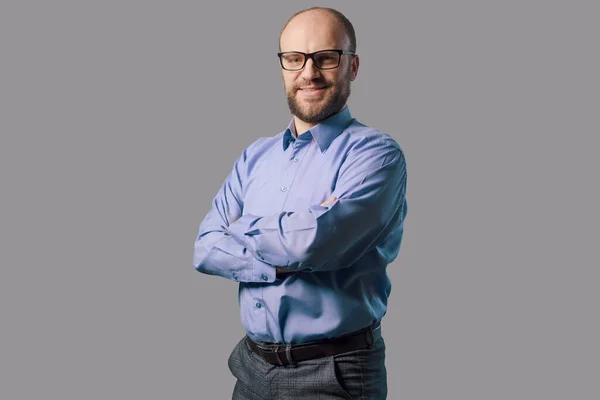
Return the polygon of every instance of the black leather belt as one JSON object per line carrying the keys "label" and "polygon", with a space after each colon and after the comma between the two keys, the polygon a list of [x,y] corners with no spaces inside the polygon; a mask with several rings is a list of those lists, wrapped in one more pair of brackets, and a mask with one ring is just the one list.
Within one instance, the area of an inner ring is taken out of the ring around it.
{"label": "black leather belt", "polygon": [[293,344],[289,345],[273,343],[255,342],[246,335],[246,340],[253,352],[258,355],[268,363],[282,366],[295,364],[295,362],[324,357],[330,356],[354,350],[368,348],[374,342],[381,338],[381,323],[380,321],[368,327],[355,332],[334,338],[299,344]]}

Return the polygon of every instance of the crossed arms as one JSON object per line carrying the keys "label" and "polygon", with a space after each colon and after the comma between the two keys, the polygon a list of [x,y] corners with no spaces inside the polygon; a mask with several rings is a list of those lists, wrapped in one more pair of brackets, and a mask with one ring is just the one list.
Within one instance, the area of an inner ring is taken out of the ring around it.
{"label": "crossed arms", "polygon": [[242,185],[248,156],[248,149],[237,159],[232,170],[212,202],[212,207],[200,225],[194,248],[193,266],[200,272],[242,282],[274,282],[278,277],[277,273],[300,271],[308,272],[334,270],[350,266],[373,246],[403,205],[406,187],[406,166],[403,151],[388,140],[383,139],[373,143],[367,143],[350,150],[339,172],[332,200],[319,205],[312,205],[304,211],[287,211],[262,216],[243,213]]}

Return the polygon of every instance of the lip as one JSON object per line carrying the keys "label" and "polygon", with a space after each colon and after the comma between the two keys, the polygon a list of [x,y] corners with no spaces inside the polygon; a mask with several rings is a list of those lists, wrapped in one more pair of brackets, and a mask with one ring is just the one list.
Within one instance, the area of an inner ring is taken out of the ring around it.
{"label": "lip", "polygon": [[298,88],[298,92],[301,92],[303,95],[308,96],[316,96],[322,94],[327,87],[328,86],[323,86],[321,87],[302,87]]}
{"label": "lip", "polygon": [[303,90],[320,90],[325,88],[326,86],[317,87],[315,86],[310,86],[308,87],[301,87],[298,89]]}

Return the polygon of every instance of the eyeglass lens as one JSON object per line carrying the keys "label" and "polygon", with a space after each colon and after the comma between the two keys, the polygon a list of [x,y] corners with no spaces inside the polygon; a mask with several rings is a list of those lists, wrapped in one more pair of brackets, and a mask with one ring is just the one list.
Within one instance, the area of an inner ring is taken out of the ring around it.
{"label": "eyeglass lens", "polygon": [[[314,54],[313,59],[317,68],[322,69],[334,68],[338,66],[340,57],[339,53],[332,51],[324,51],[322,52],[318,52]],[[301,53],[286,53],[288,54],[283,54],[281,58],[283,67],[289,70],[298,70],[303,67],[305,60],[305,56]]]}

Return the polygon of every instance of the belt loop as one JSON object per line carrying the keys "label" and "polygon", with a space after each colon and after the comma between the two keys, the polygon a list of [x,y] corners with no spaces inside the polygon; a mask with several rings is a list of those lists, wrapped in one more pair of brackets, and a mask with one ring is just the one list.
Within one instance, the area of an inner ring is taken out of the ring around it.
{"label": "belt loop", "polygon": [[374,340],[373,333],[373,328],[371,327],[367,330],[366,335],[366,337],[367,343],[369,347],[371,346]]}
{"label": "belt loop", "polygon": [[286,356],[288,363],[289,366],[294,367],[296,366],[296,364],[294,360],[292,359],[291,354],[291,344],[287,344],[286,347]]}
{"label": "belt loop", "polygon": [[370,326],[367,330],[367,343],[369,347],[373,344],[374,340],[374,331],[380,328],[380,321],[377,321],[377,322]]}
{"label": "belt loop", "polygon": [[382,337],[381,333],[381,320],[379,320],[373,327],[372,330],[373,340],[374,342],[376,337],[378,339]]}

